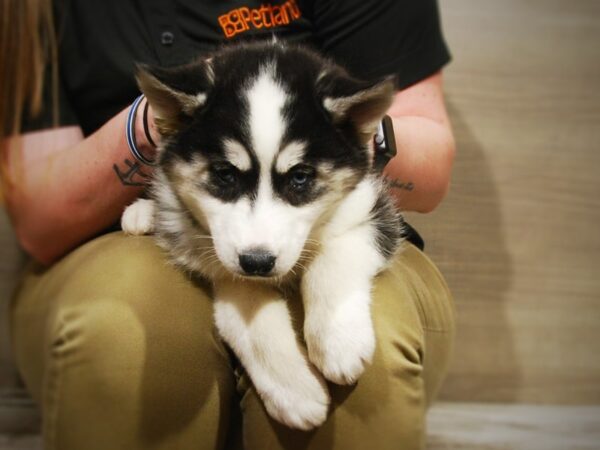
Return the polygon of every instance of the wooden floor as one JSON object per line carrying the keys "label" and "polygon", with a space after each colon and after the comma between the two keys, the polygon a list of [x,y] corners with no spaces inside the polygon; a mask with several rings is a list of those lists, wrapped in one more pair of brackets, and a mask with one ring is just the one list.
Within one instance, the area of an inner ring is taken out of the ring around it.
{"label": "wooden floor", "polygon": [[42,447],[40,439],[38,436],[10,436],[0,435],[0,450],[42,450]]}
{"label": "wooden floor", "polygon": [[546,406],[443,403],[431,409],[428,420],[428,450],[600,450],[600,406]]}
{"label": "wooden floor", "polygon": [[[442,403],[433,407],[428,418],[428,441],[427,450],[600,450],[600,407],[592,406],[577,407],[565,406],[546,406],[474,404],[458,403]],[[38,436],[9,437],[0,435],[0,450],[43,450]]]}

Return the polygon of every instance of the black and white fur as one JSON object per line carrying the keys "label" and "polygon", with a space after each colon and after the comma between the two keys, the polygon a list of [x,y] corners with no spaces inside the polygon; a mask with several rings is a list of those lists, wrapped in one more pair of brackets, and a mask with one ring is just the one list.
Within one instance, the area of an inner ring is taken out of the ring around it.
{"label": "black and white fur", "polygon": [[[122,219],[123,230],[131,234],[153,233],[176,265],[208,278],[213,283],[215,319],[219,332],[246,369],[270,416],[294,428],[309,429],[325,422],[330,398],[324,379],[345,385],[356,381],[372,358],[376,342],[370,312],[372,280],[400,246],[403,221],[387,194],[387,187],[372,170],[371,138],[392,100],[394,89],[391,80],[376,84],[357,81],[336,65],[305,49],[271,43],[237,45],[221,49],[211,56],[182,67],[170,69],[143,67],[138,74],[138,83],[154,110],[162,141],[149,199],[140,199],[126,209]],[[284,287],[299,283],[305,312],[303,341],[294,333]]]}

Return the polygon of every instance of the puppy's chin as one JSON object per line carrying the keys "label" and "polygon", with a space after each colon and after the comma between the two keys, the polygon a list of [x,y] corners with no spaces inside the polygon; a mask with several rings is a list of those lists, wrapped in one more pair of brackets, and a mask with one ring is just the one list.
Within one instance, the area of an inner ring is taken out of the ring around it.
{"label": "puppy's chin", "polygon": [[250,281],[254,281],[268,283],[279,283],[283,280],[288,279],[294,276],[294,273],[291,269],[286,272],[274,271],[268,274],[264,275],[254,275],[245,273],[242,269],[232,271],[228,269],[229,273],[233,275],[235,279],[236,278]]}
{"label": "puppy's chin", "polygon": [[268,283],[277,283],[281,281],[285,276],[281,276],[274,274],[264,275],[266,276],[249,275],[241,272],[236,275],[242,279],[252,281]]}

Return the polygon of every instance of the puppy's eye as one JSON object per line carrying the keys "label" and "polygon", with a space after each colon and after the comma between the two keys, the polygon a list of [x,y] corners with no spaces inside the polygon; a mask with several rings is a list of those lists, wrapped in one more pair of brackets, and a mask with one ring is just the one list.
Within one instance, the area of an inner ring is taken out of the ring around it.
{"label": "puppy's eye", "polygon": [[315,169],[309,166],[305,165],[297,165],[292,168],[288,173],[290,186],[296,190],[302,190],[307,188],[313,180],[315,176]]}
{"label": "puppy's eye", "polygon": [[215,163],[211,168],[211,170],[216,177],[218,181],[224,184],[233,184],[237,179],[237,169],[232,165],[228,163]]}

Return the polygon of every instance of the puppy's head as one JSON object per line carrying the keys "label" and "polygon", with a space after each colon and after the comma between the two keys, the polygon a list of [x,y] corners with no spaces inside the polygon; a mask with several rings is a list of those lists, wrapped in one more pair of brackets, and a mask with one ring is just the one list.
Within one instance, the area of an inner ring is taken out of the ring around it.
{"label": "puppy's head", "polygon": [[393,96],[393,84],[390,79],[380,83],[365,83],[352,78],[341,68],[304,49],[287,47],[279,44],[254,44],[225,48],[207,58],[188,65],[170,69],[141,67],[138,76],[139,85],[153,108],[156,124],[163,137],[160,152],[160,166],[180,201],[191,214],[199,227],[198,233],[210,232],[218,261],[230,272],[244,276],[281,277],[288,273],[298,262],[310,234],[345,195],[354,188],[370,169],[372,156],[369,143]]}

